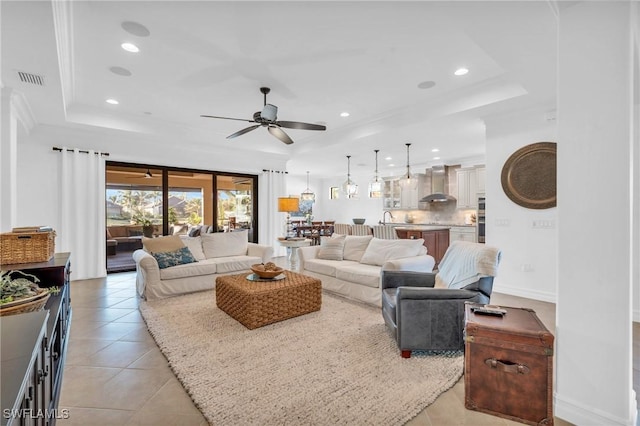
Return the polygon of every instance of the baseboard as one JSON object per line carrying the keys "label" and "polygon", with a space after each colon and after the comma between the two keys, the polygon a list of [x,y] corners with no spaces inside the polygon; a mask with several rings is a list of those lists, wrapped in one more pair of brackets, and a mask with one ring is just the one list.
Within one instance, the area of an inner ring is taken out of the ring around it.
{"label": "baseboard", "polygon": [[631,418],[624,419],[601,411],[593,409],[593,407],[587,406],[569,398],[563,398],[554,393],[554,416],[577,425],[592,426],[610,425],[635,426],[637,418],[637,410],[635,396],[635,392],[632,392],[632,402],[633,408]]}
{"label": "baseboard", "polygon": [[525,289],[508,286],[500,285],[495,285],[493,288],[493,292],[494,292],[520,297],[537,300],[552,303],[556,303],[556,294],[554,293],[536,291],[536,290]]}

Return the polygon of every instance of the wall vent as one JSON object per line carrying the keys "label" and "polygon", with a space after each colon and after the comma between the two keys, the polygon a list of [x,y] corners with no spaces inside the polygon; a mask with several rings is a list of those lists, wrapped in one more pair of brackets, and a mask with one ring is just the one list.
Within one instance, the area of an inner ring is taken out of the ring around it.
{"label": "wall vent", "polygon": [[39,75],[34,74],[20,71],[18,71],[18,75],[21,82],[26,83],[33,84],[41,86],[44,86],[44,77]]}

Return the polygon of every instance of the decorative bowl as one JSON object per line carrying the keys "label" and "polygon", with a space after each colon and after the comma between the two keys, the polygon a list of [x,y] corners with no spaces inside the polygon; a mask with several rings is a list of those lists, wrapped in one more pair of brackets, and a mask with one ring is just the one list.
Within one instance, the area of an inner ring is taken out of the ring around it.
{"label": "decorative bowl", "polygon": [[264,268],[264,265],[260,264],[253,264],[255,265],[251,265],[251,269],[253,272],[255,274],[261,278],[273,278],[281,274],[284,270],[283,268],[279,267],[278,266],[276,270],[272,270],[266,271],[265,270],[260,268],[260,267]]}
{"label": "decorative bowl", "polygon": [[352,220],[354,224],[361,225],[365,223],[366,219],[364,218],[353,218]]}

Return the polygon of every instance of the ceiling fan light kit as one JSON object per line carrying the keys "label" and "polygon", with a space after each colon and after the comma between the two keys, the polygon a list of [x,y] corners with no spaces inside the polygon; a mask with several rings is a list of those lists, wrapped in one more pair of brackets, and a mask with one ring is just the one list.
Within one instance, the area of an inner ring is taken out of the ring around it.
{"label": "ceiling fan light kit", "polygon": [[326,130],[326,126],[322,125],[308,123],[289,121],[277,121],[277,113],[278,109],[275,105],[267,103],[266,96],[270,92],[270,88],[261,86],[260,90],[264,97],[263,107],[262,111],[255,112],[252,119],[244,119],[206,115],[200,117],[243,121],[256,124],[240,130],[228,136],[227,139],[231,139],[244,134],[261,127],[266,127],[269,133],[281,141],[286,144],[291,144],[294,142],[282,128],[287,128],[303,130],[311,130],[322,131]]}

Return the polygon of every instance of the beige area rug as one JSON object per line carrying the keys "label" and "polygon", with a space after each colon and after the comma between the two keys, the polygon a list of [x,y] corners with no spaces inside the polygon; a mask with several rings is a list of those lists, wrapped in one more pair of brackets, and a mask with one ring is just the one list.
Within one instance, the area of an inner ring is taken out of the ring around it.
{"label": "beige area rug", "polygon": [[394,341],[386,329],[380,310],[323,293],[322,310],[250,331],[216,307],[214,290],[156,301],[140,303],[140,310],[151,333],[179,379],[197,406],[212,425],[401,425],[411,419],[457,382],[463,373],[463,356],[461,352],[438,354],[414,353],[410,359],[402,359]]}

